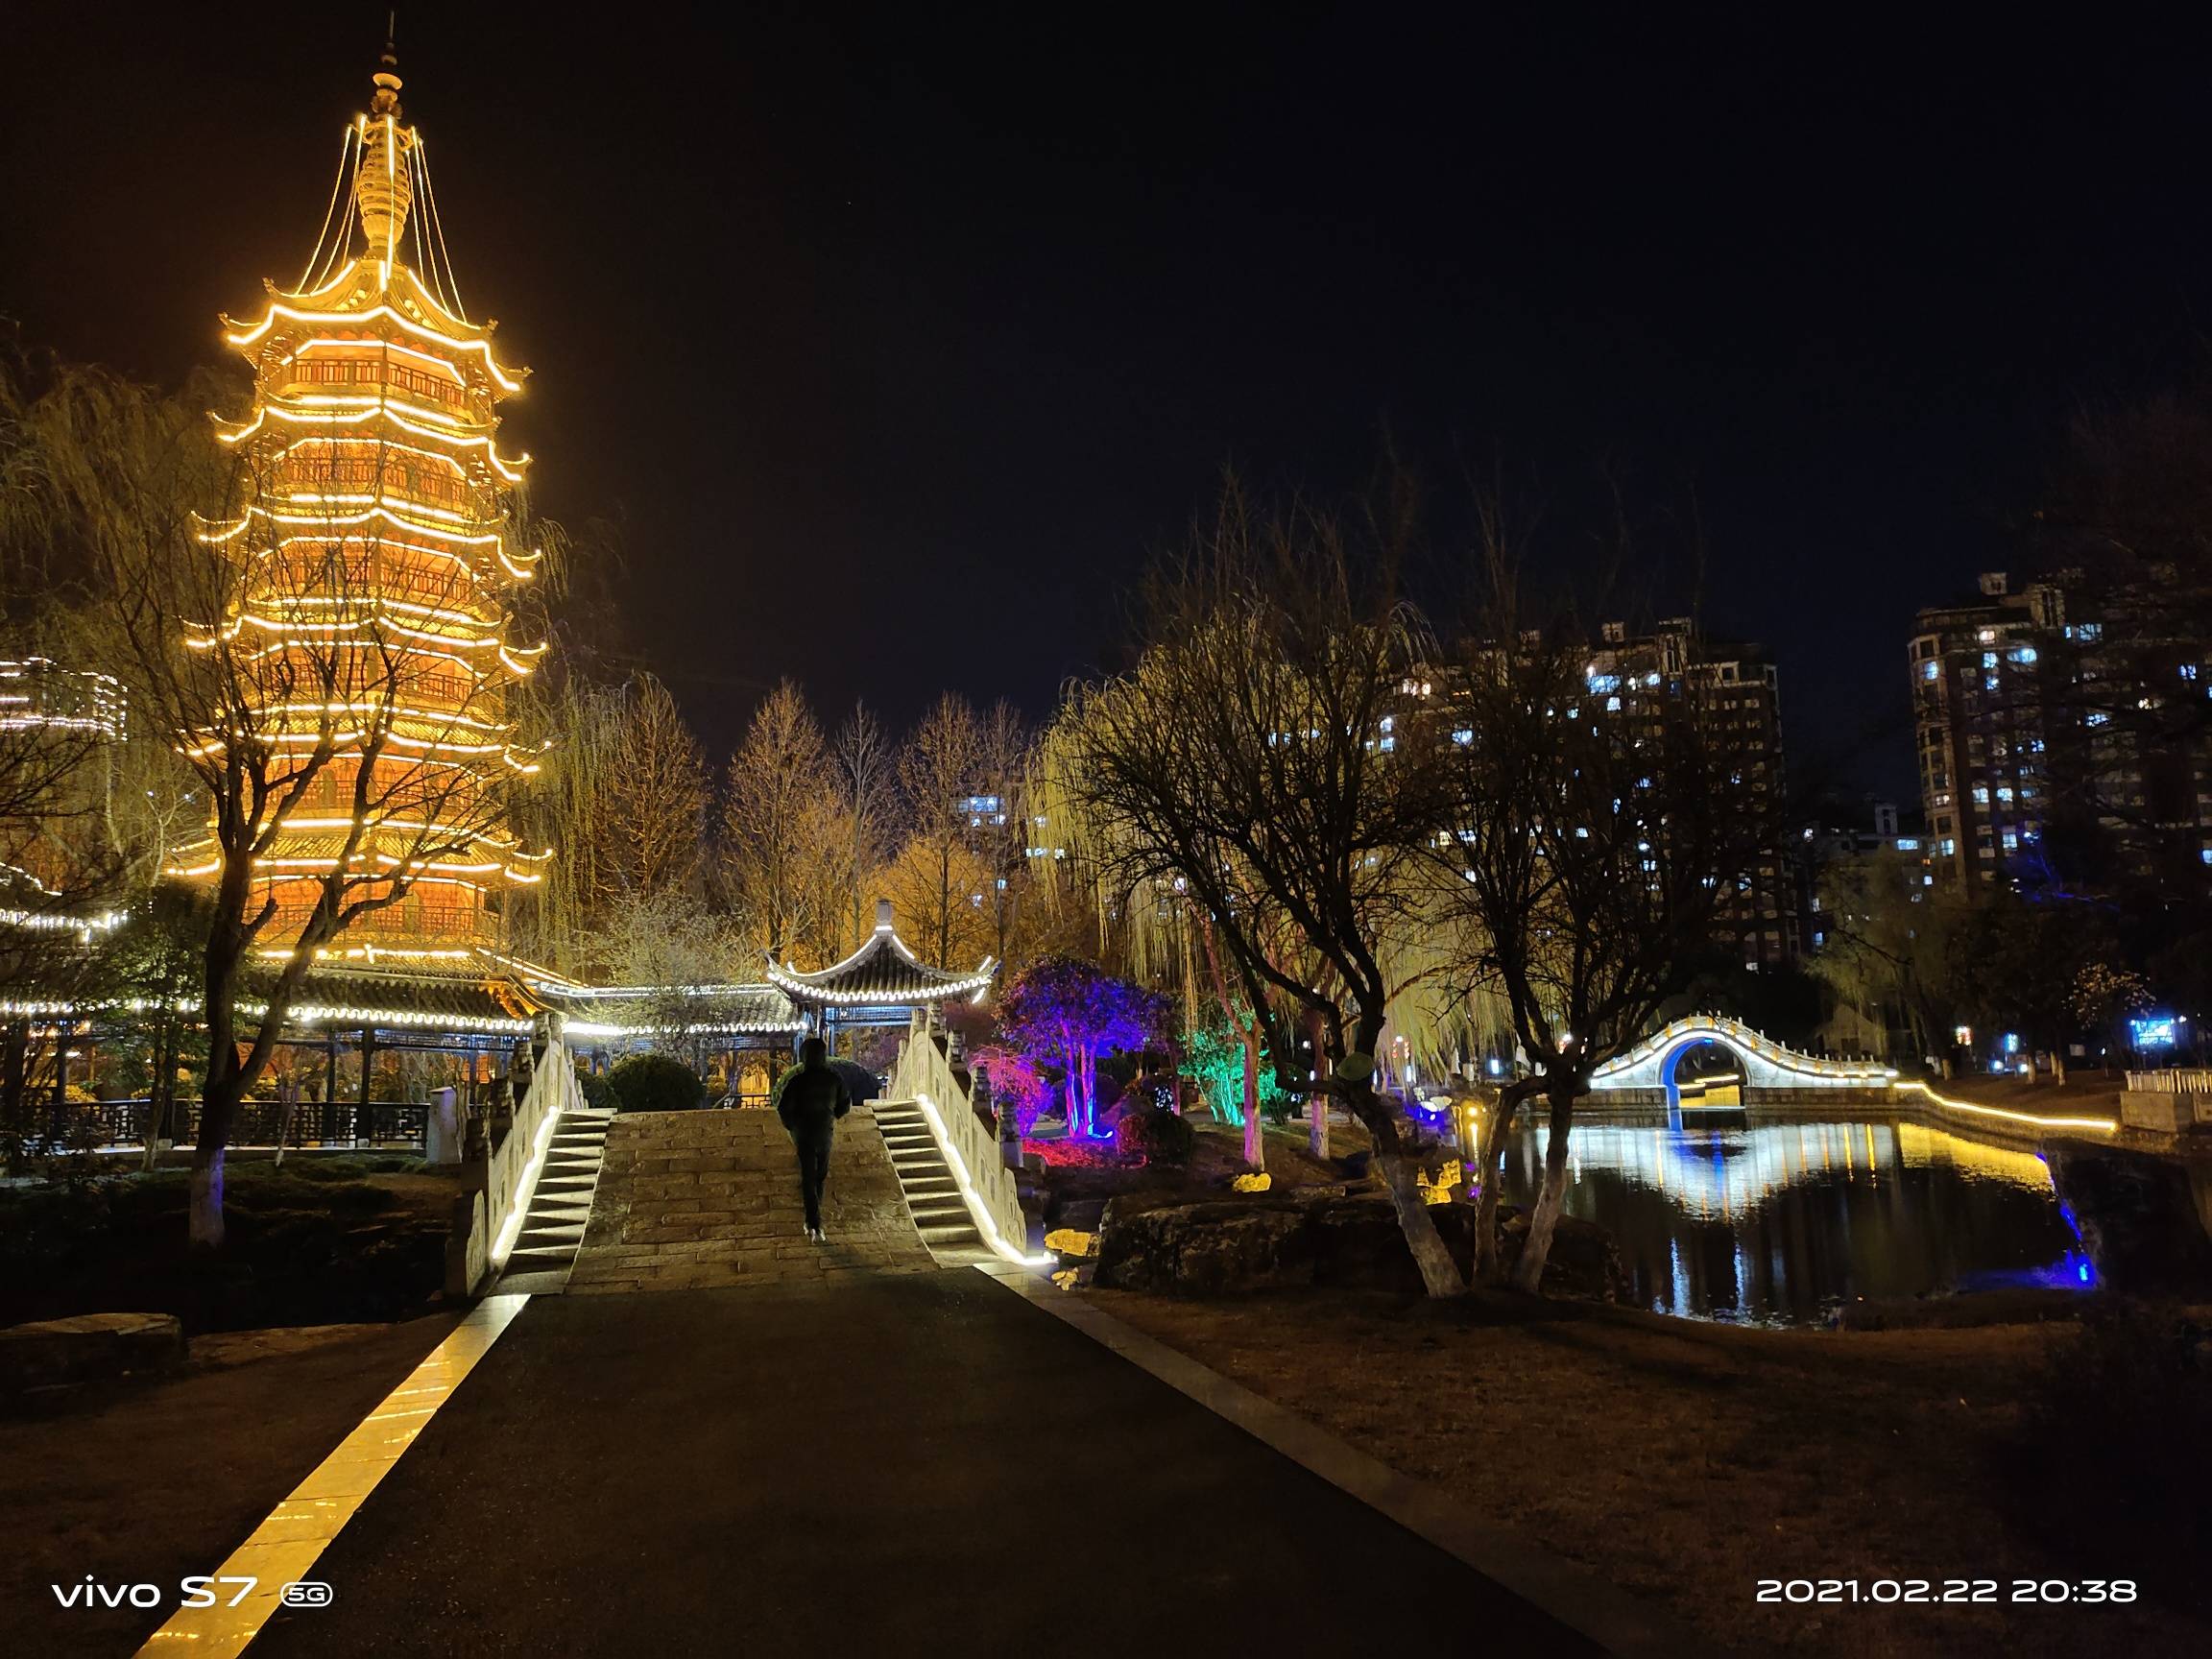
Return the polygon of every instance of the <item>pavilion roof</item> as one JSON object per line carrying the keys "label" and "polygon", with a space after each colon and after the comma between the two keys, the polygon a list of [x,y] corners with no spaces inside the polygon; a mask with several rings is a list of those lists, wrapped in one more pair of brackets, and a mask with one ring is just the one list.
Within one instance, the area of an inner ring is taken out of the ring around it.
{"label": "pavilion roof", "polygon": [[991,983],[996,963],[988,956],[973,973],[962,974],[924,963],[896,933],[889,902],[878,901],[876,926],[869,939],[844,960],[819,971],[802,972],[770,956],[766,970],[769,980],[801,1006],[919,1006],[979,996]]}

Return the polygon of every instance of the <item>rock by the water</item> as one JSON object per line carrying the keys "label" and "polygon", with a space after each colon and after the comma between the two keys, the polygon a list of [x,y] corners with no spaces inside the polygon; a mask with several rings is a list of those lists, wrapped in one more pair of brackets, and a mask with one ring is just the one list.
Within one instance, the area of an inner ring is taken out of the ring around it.
{"label": "rock by the water", "polygon": [[[1226,1199],[1187,1202],[1120,1198],[1106,1210],[1095,1280],[1101,1287],[1207,1296],[1303,1285],[1420,1293],[1423,1284],[1386,1195],[1295,1189]],[[1613,1299],[1621,1280],[1619,1262],[1604,1230],[1562,1217],[1545,1285],[1554,1292]],[[1471,1269],[1476,1211],[1471,1204],[1454,1203],[1428,1209],[1442,1239],[1463,1275]]]}
{"label": "rock by the water", "polygon": [[2191,1189],[2188,1169],[2173,1160],[2121,1148],[2055,1144],[2045,1148],[2057,1196],[2069,1206],[2100,1280],[2111,1288],[2129,1294],[2197,1296],[2212,1291],[2212,1243]]}
{"label": "rock by the water", "polygon": [[179,1319],[172,1314],[108,1312],[23,1324],[0,1330],[0,1393],[66,1385],[133,1374],[161,1373],[183,1365],[187,1344]]}

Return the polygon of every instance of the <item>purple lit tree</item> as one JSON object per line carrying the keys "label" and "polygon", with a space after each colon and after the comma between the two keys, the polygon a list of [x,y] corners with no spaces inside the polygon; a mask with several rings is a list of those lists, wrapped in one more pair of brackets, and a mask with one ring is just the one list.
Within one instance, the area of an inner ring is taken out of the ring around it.
{"label": "purple lit tree", "polygon": [[999,1041],[1039,1066],[1060,1070],[1070,1136],[1096,1138],[1096,1062],[1105,1054],[1139,1052],[1162,1035],[1171,1011],[1167,998],[1109,974],[1094,964],[1061,954],[1037,958],[1001,995],[998,1014]]}

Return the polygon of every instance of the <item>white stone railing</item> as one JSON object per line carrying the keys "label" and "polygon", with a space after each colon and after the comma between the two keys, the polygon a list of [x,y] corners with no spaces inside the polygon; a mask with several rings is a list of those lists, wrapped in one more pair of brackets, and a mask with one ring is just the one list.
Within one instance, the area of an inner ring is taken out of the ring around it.
{"label": "white stone railing", "polygon": [[2128,1090],[2179,1094],[2212,1094],[2212,1069],[2188,1068],[2130,1070],[2126,1073]]}
{"label": "white stone railing", "polygon": [[998,1255],[1018,1263],[1040,1266],[1051,1259],[1030,1251],[1028,1222],[1022,1206],[1015,1172],[1002,1161],[997,1133],[974,1110],[968,1079],[950,1065],[947,1039],[925,1028],[918,1015],[892,1070],[889,1086],[891,1099],[912,1099],[922,1111],[981,1237]]}
{"label": "white stone railing", "polygon": [[528,1090],[517,1106],[506,1137],[488,1154],[480,1186],[456,1199],[452,1228],[447,1241],[446,1291],[455,1296],[478,1294],[511,1251],[559,1113],[584,1104],[572,1058],[562,1040],[550,1041],[535,1066]]}
{"label": "white stone railing", "polygon": [[1896,1076],[1895,1070],[1874,1061],[1840,1061],[1796,1052],[1734,1020],[1697,1014],[1677,1021],[1596,1070],[1589,1078],[1592,1090],[1664,1089],[1668,1060],[1675,1053],[1700,1041],[1713,1041],[1730,1049],[1743,1065],[1746,1085],[1757,1088],[1887,1088]]}

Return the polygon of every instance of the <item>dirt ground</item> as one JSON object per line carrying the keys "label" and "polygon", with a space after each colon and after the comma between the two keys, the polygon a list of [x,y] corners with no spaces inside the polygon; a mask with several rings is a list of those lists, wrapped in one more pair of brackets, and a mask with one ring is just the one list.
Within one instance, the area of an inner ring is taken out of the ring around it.
{"label": "dirt ground", "polygon": [[[2009,1511],[2034,1484],[2015,1435],[2023,1375],[2070,1334],[2031,1327],[1855,1334],[1735,1330],[1622,1310],[1529,1305],[1498,1297],[1449,1306],[1374,1294],[1294,1292],[1212,1303],[1088,1290],[1098,1306],[1406,1472],[1453,1490],[1486,1517],[1606,1575],[1729,1651],[1857,1655],[2158,1655],[2212,1652],[2212,1623],[2176,1604],[2180,1585],[2102,1545],[2094,1508],[2078,1496],[2046,1495],[2061,1525],[2031,1534]],[[1877,1606],[1865,1599],[1875,1579],[1996,1579],[1999,1605]],[[2014,1579],[2142,1579],[2137,1606],[2013,1604]],[[1859,1604],[1761,1604],[1757,1579],[1860,1580]]]}
{"label": "dirt ground", "polygon": [[[210,1573],[458,1321],[441,1314],[392,1326],[330,1326],[195,1337],[188,1368],[175,1379],[53,1402],[34,1415],[0,1418],[0,1649],[27,1656],[128,1653],[175,1609],[182,1576]],[[60,1608],[49,1585],[82,1580],[88,1573],[105,1585],[150,1582],[162,1589],[165,1605],[157,1610]]]}

